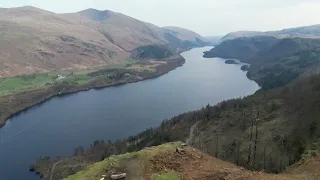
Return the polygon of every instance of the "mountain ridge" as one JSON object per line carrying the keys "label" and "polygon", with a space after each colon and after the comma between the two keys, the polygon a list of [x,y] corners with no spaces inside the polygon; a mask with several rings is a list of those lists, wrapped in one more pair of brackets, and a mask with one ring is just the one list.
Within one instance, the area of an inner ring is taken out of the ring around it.
{"label": "mountain ridge", "polygon": [[222,41],[231,40],[237,38],[245,37],[262,36],[273,36],[277,38],[291,38],[295,37],[306,38],[320,38],[320,24],[316,24],[314,25],[304,26],[291,28],[281,29],[283,30],[269,31],[248,31],[250,30],[245,31],[241,31],[231,32],[226,35],[221,39]]}
{"label": "mountain ridge", "polygon": [[[165,45],[171,43],[165,38],[166,31],[163,29],[152,24],[141,21],[117,12],[107,10],[101,11],[94,9],[89,9],[74,13],[58,14],[29,6],[24,7],[10,8],[0,9],[0,47],[2,50],[0,58],[0,78],[35,73],[43,73],[68,69],[84,69],[113,64],[117,64],[124,61],[129,58],[132,51],[141,46],[152,45]],[[201,43],[194,41],[193,45],[201,46]],[[176,39],[180,32],[177,33]],[[181,41],[185,40],[177,38]]]}

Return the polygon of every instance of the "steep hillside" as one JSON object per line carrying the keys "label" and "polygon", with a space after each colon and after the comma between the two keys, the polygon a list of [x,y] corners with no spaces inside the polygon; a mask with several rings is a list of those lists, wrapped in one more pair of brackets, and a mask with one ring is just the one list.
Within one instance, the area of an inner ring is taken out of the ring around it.
{"label": "steep hillside", "polygon": [[103,11],[89,9],[75,13],[63,14],[57,14],[32,7],[22,7],[18,8],[0,8],[0,106],[0,126],[3,126],[9,116],[61,93],[69,93],[92,88],[97,88],[138,81],[159,76],[168,72],[183,64],[185,60],[178,54],[193,47],[202,46],[207,44],[201,41],[202,37],[190,31],[184,29],[183,33],[193,40],[186,40],[185,36],[179,39],[179,34],[172,34],[161,28],[149,23],[143,22],[125,15],[107,10]]}
{"label": "steep hillside", "polygon": [[293,28],[285,29],[277,31],[268,31],[264,32],[256,31],[241,31],[233,32],[229,33],[222,38],[222,41],[229,40],[237,38],[245,37],[262,36],[273,36],[277,38],[291,38],[295,37],[306,38],[320,38],[320,25],[313,25],[309,26],[306,26]]}
{"label": "steep hillside", "polygon": [[124,50],[118,47],[106,39],[100,32],[65,16],[56,14],[31,7],[20,7],[22,8],[2,9],[0,12],[0,19],[1,37],[0,46],[1,50],[0,63],[0,77],[12,76],[29,73],[37,73],[70,68],[80,69],[113,63],[125,60],[128,55]]}
{"label": "steep hillside", "polygon": [[221,38],[221,42],[222,41],[230,40],[243,37],[246,37],[261,36],[265,34],[263,32],[255,31],[235,31],[237,32],[233,32],[229,33]]}
{"label": "steep hillside", "polygon": [[165,30],[165,32],[170,33],[180,39],[185,41],[189,41],[194,42],[194,41],[205,42],[206,40],[205,38],[198,34],[189,30],[182,28],[169,26],[161,28]]}
{"label": "steep hillside", "polygon": [[267,33],[275,33],[279,35],[281,35],[285,37],[303,37],[308,38],[306,37],[315,38],[319,38],[320,36],[320,25],[318,24],[319,25],[306,26],[293,28],[285,29],[278,31],[272,32],[272,31]]}
{"label": "steep hillside", "polygon": [[[110,11],[100,11],[93,9],[85,10],[77,13],[65,14],[57,14],[32,7],[21,7],[19,8],[0,9],[0,55],[0,78],[33,73],[41,73],[55,70],[70,69],[83,69],[112,64],[116,64],[125,61],[130,55],[133,50],[141,46],[152,45],[169,45],[170,43],[167,39],[165,30],[154,25],[140,21],[122,14]],[[193,46],[202,44],[197,42],[197,38],[193,37]],[[189,38],[193,35],[202,40],[202,37],[192,32]],[[186,39],[179,39],[179,35],[173,36],[182,42]],[[188,29],[183,32],[188,35]]]}
{"label": "steep hillside", "polygon": [[251,59],[255,58],[260,51],[268,49],[278,41],[276,38],[268,36],[256,36],[258,37],[244,38],[239,38],[232,40],[224,41],[220,44],[216,46],[214,48],[207,52],[205,52],[204,57],[213,57],[232,58],[237,58],[241,60],[246,62],[250,62]]}
{"label": "steep hillside", "polygon": [[[66,180],[86,180],[109,179],[113,175],[119,175],[125,173],[126,179],[153,180],[203,180],[207,179],[214,180],[226,179],[235,180],[266,180],[270,179],[277,180],[308,180],[312,179],[316,180],[319,176],[319,160],[316,158],[311,158],[302,163],[297,167],[293,167],[288,171],[284,173],[276,175],[259,172],[249,171],[230,163],[219,160],[208,155],[195,148],[181,145],[181,142],[173,142],[154,147],[146,148],[140,151],[123,154],[109,157],[97,163],[88,166],[83,170],[71,176],[65,177]],[[53,179],[61,179],[62,177],[59,170],[63,169],[63,164],[66,163],[61,161],[57,163],[54,171],[44,176],[43,179],[48,179],[48,175],[52,175]]]}
{"label": "steep hillside", "polygon": [[[63,161],[64,163],[60,165],[60,173],[66,176],[84,169],[94,162],[98,162],[111,155],[137,151],[147,147],[159,145],[163,143],[177,141],[185,141],[190,145],[208,154],[250,169],[276,173],[283,172],[286,168],[294,164],[297,166],[306,160],[304,153],[312,151],[309,156],[315,156],[314,150],[318,151],[320,148],[320,112],[320,75],[316,76],[304,77],[283,87],[270,90],[262,90],[250,96],[244,98],[234,99],[222,102],[215,106],[207,106],[199,110],[181,114],[168,120],[163,122],[159,127],[149,129],[134,136],[114,142],[95,141],[89,149],[85,149],[81,147],[76,148],[73,156],[66,159],[40,159],[32,167],[44,175],[48,174],[50,168],[57,162]],[[316,170],[315,173],[320,171]]]}
{"label": "steep hillside", "polygon": [[130,51],[137,47],[146,45],[157,44],[168,44],[164,37],[162,29],[158,27],[148,23],[143,22],[125,15],[118,13],[110,11],[101,11],[93,9],[89,9],[76,13],[78,14],[68,14],[75,19],[80,22],[85,18],[91,21],[84,22],[89,26],[94,27],[110,41],[126,51]]}
{"label": "steep hillside", "polygon": [[251,64],[247,76],[254,80],[265,89],[277,87],[284,85],[301,75],[312,74],[318,74],[320,65],[320,54],[319,50],[320,46],[320,39],[294,38],[277,39],[270,36],[257,36],[253,37],[249,37],[239,38],[222,42],[213,49],[207,52],[205,52],[204,57],[212,57],[235,58]]}

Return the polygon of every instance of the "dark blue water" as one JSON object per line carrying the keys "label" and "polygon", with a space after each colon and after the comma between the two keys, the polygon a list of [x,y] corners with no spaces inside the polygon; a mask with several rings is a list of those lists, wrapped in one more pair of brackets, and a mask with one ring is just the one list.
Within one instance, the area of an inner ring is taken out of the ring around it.
{"label": "dark blue water", "polygon": [[10,119],[4,127],[0,129],[0,180],[34,180],[40,178],[29,172],[28,167],[38,156],[67,156],[72,154],[75,147],[80,145],[88,146],[96,139],[114,140],[133,135],[147,128],[159,125],[164,119],[168,119],[180,113],[201,108],[207,104],[215,104],[223,100],[249,95],[253,93],[259,88],[257,84],[247,78],[244,72],[240,70],[240,65],[226,65],[223,59],[216,58],[208,59],[202,58],[202,53],[212,47],[198,48],[182,53],[186,60],[186,64],[158,78],[120,86],[71,94],[66,96],[53,98],[40,105],[33,107]]}

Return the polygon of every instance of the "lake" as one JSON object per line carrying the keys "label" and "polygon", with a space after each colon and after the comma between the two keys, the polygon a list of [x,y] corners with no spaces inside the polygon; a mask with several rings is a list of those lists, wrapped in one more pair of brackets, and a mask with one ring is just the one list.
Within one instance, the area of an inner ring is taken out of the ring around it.
{"label": "lake", "polygon": [[246,96],[254,93],[260,87],[253,81],[249,80],[240,68],[242,64],[225,64],[222,58],[202,58],[203,52],[213,47],[203,47],[190,50],[180,54],[187,60],[184,65],[160,77],[135,83],[95,90],[91,90],[53,98],[39,105],[28,109],[11,118],[0,130],[0,179],[7,180],[39,180],[38,176],[29,172],[29,164],[33,163],[38,156],[68,156],[73,154],[75,147],[81,146],[88,147],[95,139],[116,140],[135,134],[147,128],[157,126],[164,120],[184,112],[199,109],[208,104],[214,105],[223,100]]}

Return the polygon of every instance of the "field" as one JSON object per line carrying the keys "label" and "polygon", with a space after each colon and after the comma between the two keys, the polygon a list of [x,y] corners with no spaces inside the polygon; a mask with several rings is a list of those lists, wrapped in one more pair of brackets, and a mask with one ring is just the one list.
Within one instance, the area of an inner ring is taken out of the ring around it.
{"label": "field", "polygon": [[140,63],[132,59],[127,59],[126,61],[120,64],[115,64],[106,66],[102,66],[90,69],[78,70],[74,70],[54,71],[49,73],[37,74],[32,74],[7,78],[0,79],[0,97],[6,95],[13,94],[41,89],[52,86],[50,85],[66,82],[76,85],[84,85],[89,83],[100,78],[104,78],[108,76],[108,74],[103,74],[103,77],[94,77],[87,75],[94,72],[102,71],[100,70],[105,71],[113,69],[132,70],[138,72],[145,72],[143,71],[152,72],[156,72],[155,67],[162,64],[156,63]]}
{"label": "field", "polygon": [[43,87],[48,83],[55,81],[55,76],[51,74],[33,74],[31,75],[19,76],[11,78],[1,79],[0,84],[0,96],[6,95],[9,94],[13,94],[21,92],[35,90]]}

